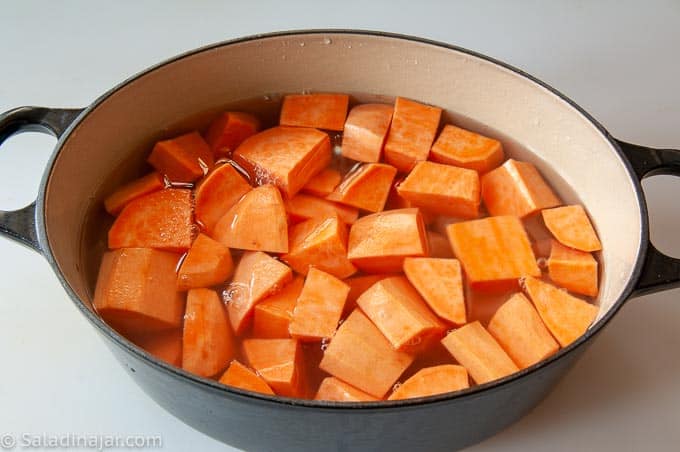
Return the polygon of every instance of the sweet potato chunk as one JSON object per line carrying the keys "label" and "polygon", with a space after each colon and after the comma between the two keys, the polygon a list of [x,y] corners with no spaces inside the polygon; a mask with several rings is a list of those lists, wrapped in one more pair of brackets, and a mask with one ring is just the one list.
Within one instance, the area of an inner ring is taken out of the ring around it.
{"label": "sweet potato chunk", "polygon": [[255,188],[247,193],[220,219],[215,227],[213,235],[216,240],[231,248],[249,250],[266,251],[276,253],[284,253],[288,251],[288,227],[285,207],[280,192],[274,185],[268,184]]}
{"label": "sweet potato chunk", "polygon": [[356,276],[343,280],[350,288],[346,303],[344,312],[348,313],[352,311],[356,308],[356,302],[357,298],[372,286],[372,285],[385,278],[392,275],[376,274],[370,275]]}
{"label": "sweet potato chunk", "polygon": [[[413,355],[395,350],[390,343],[380,331],[360,310],[356,308],[340,326],[325,352],[319,367],[326,372],[377,398],[382,398],[389,390],[414,359]],[[370,372],[365,371],[370,368]]]}
{"label": "sweet potato chunk", "polygon": [[104,204],[106,211],[110,214],[115,216],[119,214],[126,205],[133,200],[153,192],[161,190],[166,186],[163,178],[158,172],[152,172],[119,188],[105,199]]}
{"label": "sweet potato chunk", "polygon": [[230,154],[247,138],[255,134],[260,129],[260,122],[256,117],[250,114],[242,112],[225,112],[216,118],[210,125],[205,135],[206,142],[208,143],[215,156],[220,157],[226,156]]}
{"label": "sweet potato chunk", "polygon": [[341,174],[336,170],[330,168],[326,168],[312,177],[302,189],[302,191],[311,195],[320,197],[324,197],[332,193],[342,180]]}
{"label": "sweet potato chunk", "polygon": [[553,354],[559,349],[559,345],[553,338],[529,300],[521,292],[514,295],[499,308],[491,319],[488,326],[489,331],[517,365],[521,368],[529,367]]}
{"label": "sweet potato chunk", "polygon": [[396,168],[387,164],[375,163],[366,163],[349,173],[335,190],[335,191],[327,196],[328,200],[337,202],[373,212],[377,212],[382,211],[389,194],[393,180],[397,173]]}
{"label": "sweet potato chunk", "polygon": [[253,336],[260,338],[290,338],[289,328],[290,322],[298,297],[301,293],[304,282],[304,278],[297,276],[280,291],[268,297],[256,305],[254,309],[253,330]]}
{"label": "sweet potato chunk", "polygon": [[357,220],[359,214],[356,208],[335,203],[322,198],[301,193],[289,199],[284,199],[285,208],[292,221],[296,222],[313,218],[326,217],[330,215],[337,214],[344,223],[351,224]]}
{"label": "sweet potato chunk", "polygon": [[482,177],[482,198],[490,214],[494,216],[511,215],[523,218],[544,209],[557,206],[562,203],[532,163],[509,159],[501,166],[489,172]]}
{"label": "sweet potato chunk", "polygon": [[462,279],[462,271],[459,261],[454,259],[419,258],[405,258],[404,263],[404,272],[409,281],[416,289],[435,314],[449,322],[459,325],[466,323],[466,309]]}
{"label": "sweet potato chunk", "polygon": [[564,245],[581,251],[590,252],[602,250],[601,244],[585,211],[581,205],[571,205],[557,208],[544,210],[542,214],[546,226],[557,240]]}
{"label": "sweet potato chunk", "polygon": [[410,398],[423,397],[465,389],[469,387],[468,371],[463,367],[459,365],[446,364],[421,369],[396,388],[388,398],[388,400],[401,400]]}
{"label": "sweet potato chunk", "polygon": [[110,249],[139,247],[140,248],[153,248],[170,251],[183,252],[191,246],[193,233],[191,191],[184,189],[164,189],[138,198],[127,204],[111,226],[108,235],[108,244]]}
{"label": "sweet potato chunk", "polygon": [[436,162],[452,165],[477,171],[478,173],[483,174],[501,165],[504,159],[504,153],[502,145],[499,141],[452,125],[445,125],[430,152],[430,159]]}
{"label": "sweet potato chunk", "polygon": [[339,278],[345,278],[358,271],[347,258],[347,226],[341,222],[336,213],[327,217],[313,218],[291,227],[289,234],[290,239],[289,252],[281,257],[283,261],[292,267],[298,273],[306,275],[311,267],[315,267]]}
{"label": "sweet potato chunk", "polygon": [[124,334],[146,333],[180,327],[184,310],[184,296],[175,290],[175,270],[180,255],[147,248],[124,248],[104,253],[100,267],[93,302],[94,307],[104,320],[117,330]]}
{"label": "sweet potato chunk", "polygon": [[159,173],[166,176],[173,182],[192,182],[204,176],[214,165],[214,160],[210,148],[198,132],[193,132],[171,139],[157,142],[147,160]]}
{"label": "sweet potato chunk", "polygon": [[362,104],[352,108],[345,123],[342,141],[342,155],[347,158],[363,162],[375,163],[380,161],[384,142],[388,132],[392,118],[394,107],[386,104]]}
{"label": "sweet potato chunk", "polygon": [[339,401],[342,402],[355,402],[376,401],[380,400],[334,377],[328,377],[323,379],[313,400]]}
{"label": "sweet potato chunk", "polygon": [[169,331],[147,333],[143,333],[139,335],[132,335],[131,340],[137,345],[155,357],[167,363],[181,368],[182,358],[182,329],[167,330]]}
{"label": "sweet potato chunk", "polygon": [[215,227],[220,219],[252,188],[248,183],[231,164],[223,164],[218,166],[203,179],[199,183],[195,191],[195,214],[196,220],[209,234],[213,233]]}
{"label": "sweet potato chunk", "polygon": [[417,208],[399,209],[376,213],[360,218],[351,226],[348,243],[348,258],[357,267],[363,271],[371,273],[391,273],[400,271],[402,267],[404,258],[410,256],[419,257],[428,255],[428,243],[422,216]]}
{"label": "sweet potato chunk", "polygon": [[552,334],[564,348],[583,335],[594,320],[599,310],[597,307],[554,286],[532,277],[526,277],[523,283],[524,289],[534,304],[542,320]]}
{"label": "sweet potato chunk", "polygon": [[302,94],[298,95],[285,95],[280,114],[280,125],[285,126],[293,126],[310,127],[335,131],[343,131],[348,108],[349,96],[344,94]]}
{"label": "sweet potato chunk", "polygon": [[304,378],[302,374],[302,353],[298,341],[294,339],[244,339],[243,344],[243,353],[250,365],[278,395],[289,397],[298,397],[302,394]]}
{"label": "sweet potato chunk", "polygon": [[414,351],[419,349],[422,344],[427,344],[434,337],[443,334],[445,327],[429,309],[426,304],[406,278],[401,276],[395,276],[386,278],[376,283],[363,293],[357,300],[357,304],[385,336],[395,349],[402,351]]}
{"label": "sweet potato chunk", "polygon": [[221,383],[230,386],[250,391],[271,395],[276,395],[265,381],[254,372],[236,360],[233,360],[227,370],[218,381]]}
{"label": "sweet potato chunk", "polygon": [[575,293],[581,294],[594,297],[598,295],[598,264],[596,260],[590,253],[573,249],[565,246],[555,240],[551,240],[551,249],[548,261],[548,267],[550,279],[557,285]]}
{"label": "sweet potato chunk", "polygon": [[483,384],[506,376],[520,370],[489,332],[478,322],[473,322],[451,332],[441,342],[458,362],[465,367],[474,381],[478,384]]}
{"label": "sweet potato chunk", "polygon": [[399,171],[408,172],[414,167],[416,163],[427,159],[439,125],[441,114],[441,109],[436,107],[426,105],[399,97],[396,100],[390,129],[384,145],[384,154],[386,162],[396,167]]}
{"label": "sweet potato chunk", "polygon": [[233,278],[227,289],[227,308],[231,325],[236,334],[240,334],[244,331],[254,306],[266,297],[279,291],[292,280],[292,271],[288,266],[262,252],[245,252],[236,267]]}
{"label": "sweet potato chunk", "polygon": [[235,342],[223,304],[216,292],[209,289],[193,289],[188,292],[183,334],[183,349],[182,366],[186,370],[204,377],[211,377],[222,371],[234,357],[236,350]]}
{"label": "sweet potato chunk", "polygon": [[396,187],[399,195],[410,202],[413,206],[418,207],[432,213],[463,218],[476,218],[478,214],[480,201],[480,189],[479,176],[476,171],[452,166],[429,162],[418,162],[408,176]]}
{"label": "sweet potato chunk", "polygon": [[233,271],[233,263],[229,248],[203,234],[199,234],[193,243],[179,269],[177,279],[177,290],[186,290],[194,288],[208,287],[223,283],[230,277]]}
{"label": "sweet potato chunk", "polygon": [[292,197],[315,175],[328,165],[331,159],[330,140],[327,134],[316,129],[299,127],[274,127],[254,135],[245,140],[236,150],[233,154],[233,159],[250,173],[252,181],[259,185],[270,183],[276,184],[287,197]]}
{"label": "sweet potato chunk", "polygon": [[305,341],[318,341],[322,339],[332,337],[340,320],[350,287],[334,276],[312,267],[308,273],[302,290],[298,298],[289,327],[289,331],[292,337]]}
{"label": "sweet potato chunk", "polygon": [[470,284],[474,289],[494,291],[516,287],[518,278],[526,275],[540,276],[541,272],[537,265],[529,240],[520,220],[513,216],[499,216],[451,224],[447,228],[447,233],[456,257],[460,260]]}

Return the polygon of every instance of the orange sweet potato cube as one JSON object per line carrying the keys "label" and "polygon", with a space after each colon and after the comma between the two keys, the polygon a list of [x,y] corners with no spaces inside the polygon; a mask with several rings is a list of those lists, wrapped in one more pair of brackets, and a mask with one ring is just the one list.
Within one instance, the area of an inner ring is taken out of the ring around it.
{"label": "orange sweet potato cube", "polygon": [[315,175],[306,183],[302,189],[302,191],[313,196],[324,197],[332,193],[342,180],[342,175],[336,169],[326,168]]}
{"label": "orange sweet potato cube", "polygon": [[290,321],[299,295],[302,290],[304,279],[300,276],[296,277],[280,291],[268,297],[257,304],[254,309],[253,328],[253,336],[259,338],[290,338],[289,327]]}
{"label": "orange sweet potato cube", "polygon": [[427,160],[430,150],[438,129],[442,110],[436,107],[426,105],[399,97],[396,99],[392,121],[384,146],[384,155],[387,163],[396,167],[399,171],[406,172],[411,170],[417,162]]}
{"label": "orange sweet potato cube", "polygon": [[338,329],[324,353],[320,366],[322,370],[343,381],[377,398],[382,398],[389,391],[400,376],[413,361],[415,357],[408,353],[395,350],[390,343],[380,331],[360,310],[356,308],[348,317]]}
{"label": "orange sweet potato cube", "polygon": [[592,252],[601,250],[602,246],[592,225],[583,207],[579,205],[571,205],[551,209],[543,210],[542,214],[545,225],[555,238],[564,245],[574,249],[586,252]]}
{"label": "orange sweet potato cube", "polygon": [[106,211],[113,216],[118,215],[127,204],[133,200],[153,192],[161,190],[165,187],[163,176],[156,172],[153,172],[126,184],[119,188],[105,199],[104,204]]}
{"label": "orange sweet potato cube", "polygon": [[388,398],[388,400],[401,400],[410,398],[423,397],[465,389],[469,387],[469,383],[468,372],[463,366],[450,364],[444,364],[421,369],[397,387]]}
{"label": "orange sweet potato cube", "polygon": [[245,339],[242,344],[243,353],[248,363],[270,387],[279,395],[289,397],[298,397],[302,394],[304,378],[302,368],[302,351],[298,341],[294,339]]}
{"label": "orange sweet potato cube", "polygon": [[489,213],[494,216],[513,215],[522,218],[533,214],[543,209],[554,207],[562,203],[538,171],[535,166],[530,163],[509,159],[501,166],[485,174],[482,178],[482,199]]}
{"label": "orange sweet potato cube", "polygon": [[246,139],[236,150],[233,154],[233,159],[251,175],[251,179],[258,185],[269,183],[276,184],[287,197],[292,197],[315,175],[330,164],[331,157],[330,140],[327,134],[316,129],[303,127],[274,127],[256,134]]}
{"label": "orange sweet potato cube", "polygon": [[347,158],[363,162],[375,163],[380,161],[384,144],[392,119],[394,109],[393,105],[379,104],[361,104],[352,108],[345,123],[342,141],[342,155]]}
{"label": "orange sweet potato cube", "polygon": [[362,271],[372,273],[391,273],[400,271],[405,257],[413,256],[418,257],[427,255],[429,251],[427,237],[421,214],[417,208],[408,208],[380,212],[362,217],[353,224],[350,230],[348,244],[348,257],[351,262]]}
{"label": "orange sweet potato cube", "polygon": [[255,134],[260,129],[260,121],[253,115],[242,112],[225,112],[216,118],[210,125],[205,135],[206,141],[215,155],[219,157],[229,155],[247,138]]}
{"label": "orange sweet potato cube", "polygon": [[478,173],[473,170],[430,162],[418,162],[408,176],[396,188],[399,195],[410,202],[414,207],[418,207],[435,214],[465,218],[476,218],[478,214],[480,201],[480,185]]}
{"label": "orange sweet potato cube", "polygon": [[192,244],[178,271],[177,280],[177,290],[186,290],[194,288],[208,287],[223,283],[230,277],[233,271],[233,263],[229,248],[218,242],[203,234],[199,234]]}
{"label": "orange sweet potato cube", "polygon": [[263,379],[254,372],[236,360],[233,360],[225,373],[221,377],[219,380],[220,383],[230,386],[255,392],[271,395],[275,395],[274,393],[264,379]]}
{"label": "orange sweet potato cube", "polygon": [[325,94],[305,94],[285,95],[280,114],[280,125],[285,126],[293,126],[310,127],[335,131],[342,131],[344,126],[347,115],[349,100],[349,96],[345,94]]}
{"label": "orange sweet potato cube", "polygon": [[378,212],[383,210],[391,188],[393,180],[397,173],[397,169],[390,165],[379,163],[367,163],[360,166],[354,171],[350,172],[332,193],[327,196],[326,199],[373,212]]}
{"label": "orange sweet potato cube", "polygon": [[298,273],[306,275],[311,267],[315,267],[339,278],[346,278],[358,271],[347,258],[347,226],[339,220],[337,213],[326,217],[312,218],[291,227],[289,234],[290,239],[289,252],[281,257],[283,261],[293,268]]}
{"label": "orange sweet potato cube", "polygon": [[478,384],[483,384],[506,376],[520,370],[490,333],[478,322],[473,322],[451,332],[441,342],[458,362],[465,367],[474,381]]}
{"label": "orange sweet potato cube", "polygon": [[177,254],[146,248],[124,248],[104,253],[100,267],[93,303],[96,310],[108,324],[124,334],[145,333],[176,328],[181,325],[184,308],[184,296],[175,290],[176,268],[179,258]]}
{"label": "orange sweet potato cube", "polygon": [[443,334],[445,327],[430,310],[424,301],[404,276],[395,276],[386,278],[374,284],[357,299],[357,304],[389,341],[395,349],[402,351],[414,351],[420,349],[422,344],[429,344],[432,338]]}
{"label": "orange sweet potato cube", "polygon": [[538,266],[529,240],[520,220],[513,216],[498,216],[451,224],[446,227],[448,237],[456,256],[460,260],[468,280],[473,289],[495,291],[517,287],[518,278],[528,275],[535,276],[540,276],[541,272]]}
{"label": "orange sweet potato cube", "polygon": [[334,377],[325,377],[322,381],[313,400],[339,401],[342,402],[355,402],[378,401],[379,399],[356,388]]}
{"label": "orange sweet potato cube", "polygon": [[501,165],[504,159],[504,152],[501,142],[467,130],[451,125],[445,125],[430,152],[430,159],[437,162],[474,170],[481,174],[485,173]]}
{"label": "orange sweet potato cube", "polygon": [[355,276],[345,279],[344,281],[350,288],[346,303],[344,312],[348,313],[352,311],[357,307],[356,302],[360,295],[370,288],[374,284],[383,279],[392,275],[376,274],[368,274],[370,275]]}
{"label": "orange sweet potato cube", "polygon": [[313,218],[326,217],[337,214],[343,223],[350,224],[354,223],[357,219],[359,215],[357,208],[352,207],[340,204],[321,198],[302,193],[300,193],[289,199],[284,199],[285,208],[292,222],[297,222]]}
{"label": "orange sweet potato cube", "polygon": [[192,132],[172,139],[160,141],[156,143],[148,159],[149,163],[161,174],[167,176],[172,182],[192,182],[204,176],[214,165],[214,160],[210,148],[198,132]]}
{"label": "orange sweet potato cube", "polygon": [[311,268],[308,273],[302,290],[297,300],[289,327],[289,331],[292,337],[304,341],[319,341],[325,338],[330,338],[334,333],[340,320],[349,290],[349,286],[337,278],[316,268]]}
{"label": "orange sweet potato cube", "polygon": [[499,308],[489,322],[488,330],[491,334],[520,368],[526,368],[552,355],[559,349],[559,345],[552,336],[529,300],[520,293],[516,293]]}
{"label": "orange sweet potato cube", "polygon": [[550,256],[547,262],[550,279],[557,285],[575,293],[593,297],[598,295],[598,265],[597,261],[590,253],[573,249],[565,246],[555,240],[551,240]]}
{"label": "orange sweet potato cube", "polygon": [[194,210],[196,221],[204,228],[207,233],[212,234],[218,222],[252,187],[232,165],[227,163],[217,166],[202,179],[197,186],[194,193],[195,206]]}

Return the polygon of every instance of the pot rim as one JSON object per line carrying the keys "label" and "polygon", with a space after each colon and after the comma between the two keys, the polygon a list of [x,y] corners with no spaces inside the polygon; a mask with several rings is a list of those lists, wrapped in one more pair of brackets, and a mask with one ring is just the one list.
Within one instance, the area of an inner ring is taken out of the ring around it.
{"label": "pot rim", "polygon": [[[649,242],[648,233],[649,229],[647,208],[641,185],[631,165],[616,141],[600,123],[575,102],[551,86],[520,69],[489,56],[458,46],[434,40],[402,34],[381,31],[354,29],[303,29],[256,34],[218,42],[187,51],[151,66],[126,79],[101,95],[76,118],[60,137],[48,162],[40,184],[36,206],[36,227],[41,251],[69,296],[80,311],[104,336],[110,338],[115,344],[146,364],[209,391],[258,403],[328,410],[380,410],[409,407],[415,408],[430,404],[464,399],[469,400],[484,394],[495,392],[532,374],[540,372],[583,346],[607,325],[631,295],[640,276]],[[339,35],[360,35],[387,38],[430,45],[466,54],[486,61],[508,70],[530,81],[561,99],[593,125],[612,146],[632,181],[641,216],[640,244],[632,275],[619,298],[614,302],[607,312],[578,339],[548,358],[506,377],[459,391],[403,400],[372,402],[341,402],[309,400],[267,395],[239,389],[221,384],[216,381],[198,376],[164,362],[135,345],[108,325],[78,297],[64,277],[52,252],[47,235],[45,213],[45,200],[54,164],[70,135],[88,115],[124,86],[160,68],[190,56],[221,47],[269,38],[334,34]]]}

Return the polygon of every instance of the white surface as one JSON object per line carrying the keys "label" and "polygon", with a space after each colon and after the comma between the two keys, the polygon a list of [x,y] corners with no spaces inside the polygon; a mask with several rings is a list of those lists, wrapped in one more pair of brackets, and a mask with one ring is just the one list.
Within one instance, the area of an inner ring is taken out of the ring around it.
{"label": "white surface", "polygon": [[[224,39],[273,30],[330,27],[376,29],[423,36],[467,47],[511,63],[546,81],[579,103],[619,138],[652,146],[680,147],[680,57],[680,5],[676,2],[594,2],[578,1],[552,2],[549,7],[539,2],[430,2],[427,7],[414,2],[363,2],[261,2],[256,7],[247,2],[218,3],[132,2],[114,7],[113,2],[28,2],[3,4],[0,21],[0,112],[19,105],[85,106],[110,87],[138,71],[185,50]],[[42,257],[8,241],[0,239],[0,348],[3,360],[0,375],[0,434],[162,434],[164,450],[225,450],[224,446],[186,426],[158,407],[133,384],[65,294]],[[629,301],[563,382],[532,414],[502,433],[470,449],[475,451],[676,450],[680,441],[680,301],[676,290]],[[41,170],[55,140],[24,134],[7,142],[0,153],[0,209],[16,208],[33,199]],[[650,205],[653,238],[658,246],[680,257],[678,193],[680,180],[660,176],[645,183]]]}

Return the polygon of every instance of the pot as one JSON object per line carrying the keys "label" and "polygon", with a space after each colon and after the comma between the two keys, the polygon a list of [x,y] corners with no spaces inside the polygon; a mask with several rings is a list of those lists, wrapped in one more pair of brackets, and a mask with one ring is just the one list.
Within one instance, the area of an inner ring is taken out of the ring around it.
{"label": "pot", "polygon": [[[107,92],[86,109],[17,108],[0,115],[0,143],[16,132],[35,131],[50,133],[60,138],[44,174],[36,202],[20,210],[0,213],[0,233],[41,253],[49,262],[63,286],[85,318],[97,329],[114,355],[136,381],[159,405],[195,428],[223,442],[248,450],[449,450],[476,443],[516,421],[539,403],[630,297],[680,286],[680,261],[661,254],[649,242],[648,215],[640,183],[645,176],[662,173],[680,175],[680,151],[652,149],[618,141],[580,107],[549,86],[511,66],[476,53],[450,45],[412,37],[364,31],[315,30],[252,36],[198,49],[152,67]],[[580,202],[586,206],[603,243],[599,316],[583,337],[546,360],[503,379],[455,393],[410,400],[374,403],[337,403],[272,397],[227,387],[165,364],[137,347],[105,324],[92,308],[93,271],[90,254],[93,206],[100,206],[107,187],[116,186],[143,163],[144,151],[179,119],[196,116],[236,100],[304,90],[378,94],[390,97],[399,95],[444,107],[447,121],[501,139],[511,155],[535,164],[567,202]]]}

